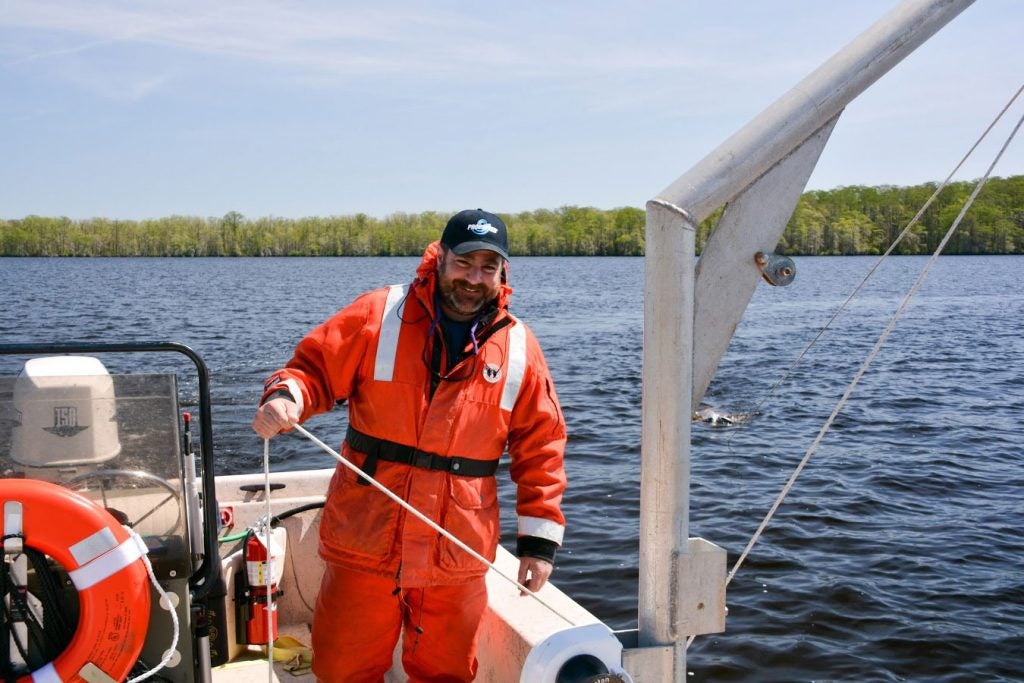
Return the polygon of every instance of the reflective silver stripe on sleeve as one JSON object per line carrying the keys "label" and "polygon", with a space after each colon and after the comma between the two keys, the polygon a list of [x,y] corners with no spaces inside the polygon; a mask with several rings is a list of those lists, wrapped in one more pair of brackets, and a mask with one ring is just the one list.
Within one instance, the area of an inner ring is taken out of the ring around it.
{"label": "reflective silver stripe on sleeve", "polygon": [[282,383],[288,390],[297,406],[300,416],[304,409],[304,400],[301,387],[295,379],[289,378]]}
{"label": "reflective silver stripe on sleeve", "polygon": [[378,340],[373,379],[380,381],[392,381],[401,324],[399,303],[405,298],[409,285],[393,285],[388,288],[387,297],[383,313],[380,332]]}
{"label": "reflective silver stripe on sleeve", "polygon": [[502,409],[512,411],[522,384],[526,366],[526,333],[525,326],[516,319],[516,323],[509,329],[509,356],[506,377],[500,405]]}
{"label": "reflective silver stripe on sleeve", "polygon": [[560,545],[562,544],[564,532],[564,527],[556,522],[541,518],[525,516],[518,517],[518,534],[521,536],[530,536],[542,538],[552,541]]}

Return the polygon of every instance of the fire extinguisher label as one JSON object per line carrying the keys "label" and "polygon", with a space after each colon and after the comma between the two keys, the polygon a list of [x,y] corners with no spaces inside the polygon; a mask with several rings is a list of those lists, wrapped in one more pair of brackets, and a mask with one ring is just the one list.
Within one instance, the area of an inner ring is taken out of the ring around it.
{"label": "fire extinguisher label", "polygon": [[247,575],[250,586],[262,586],[267,584],[267,564],[263,562],[247,562]]}

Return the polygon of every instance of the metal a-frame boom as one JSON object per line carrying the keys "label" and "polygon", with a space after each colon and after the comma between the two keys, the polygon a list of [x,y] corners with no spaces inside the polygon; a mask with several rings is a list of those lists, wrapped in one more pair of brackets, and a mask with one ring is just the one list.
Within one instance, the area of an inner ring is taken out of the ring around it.
{"label": "metal a-frame boom", "polygon": [[[725,551],[701,539],[689,539],[689,458],[692,409],[701,400],[762,275],[755,255],[773,252],[835,124],[846,105],[971,4],[973,0],[905,0],[647,203],[645,274],[639,604],[637,643],[623,652],[624,666],[638,682],[686,681],[686,636],[724,630]],[[695,265],[695,234],[698,224],[721,206],[724,212]]]}

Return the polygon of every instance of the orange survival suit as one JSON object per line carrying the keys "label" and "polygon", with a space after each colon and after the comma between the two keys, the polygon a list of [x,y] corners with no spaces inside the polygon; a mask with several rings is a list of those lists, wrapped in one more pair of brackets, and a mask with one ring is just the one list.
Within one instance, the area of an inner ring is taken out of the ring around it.
{"label": "orange survival suit", "polygon": [[[566,482],[563,465],[566,428],[546,361],[530,329],[507,311],[511,288],[502,283],[495,306],[478,318],[466,347],[449,364],[434,293],[440,247],[436,241],[427,248],[412,284],[369,291],[302,339],[287,366],[267,379],[263,401],[282,391],[299,404],[302,421],[347,399],[350,423],[342,454],[487,559],[494,560],[499,534],[496,470],[499,458],[508,449],[510,476],[517,486],[518,554],[552,560],[565,530],[560,505]],[[330,485],[320,530],[320,553],[327,566],[314,620],[314,670],[321,680],[377,680],[388,667],[399,629],[396,614],[402,612],[406,629],[403,659],[411,680],[431,680],[431,670],[463,670],[467,682],[475,675],[475,631],[486,603],[485,566],[339,464]],[[395,597],[395,606],[361,603],[354,609],[351,596],[372,586]],[[449,607],[429,609],[434,595]],[[445,646],[459,641],[462,632],[465,647]],[[375,660],[364,667],[350,659]]]}

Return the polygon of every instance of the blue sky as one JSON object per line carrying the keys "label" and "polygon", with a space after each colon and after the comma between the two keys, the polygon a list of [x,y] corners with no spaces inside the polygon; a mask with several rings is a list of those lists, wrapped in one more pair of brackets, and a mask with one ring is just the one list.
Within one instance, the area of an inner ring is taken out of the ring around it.
{"label": "blue sky", "polygon": [[[216,217],[233,210],[250,217],[441,211],[479,206],[502,213],[563,206],[641,206],[892,7],[896,0],[754,0],[454,2],[228,0],[165,2],[154,0],[0,0],[0,219],[36,215],[138,219],[178,214]],[[808,186],[814,190],[846,185],[915,184],[944,178],[1024,80],[1024,1],[979,0],[846,109]],[[958,179],[980,176],[1024,109],[1019,101]],[[1024,174],[1024,142],[1017,141],[994,172],[1002,176]]]}

